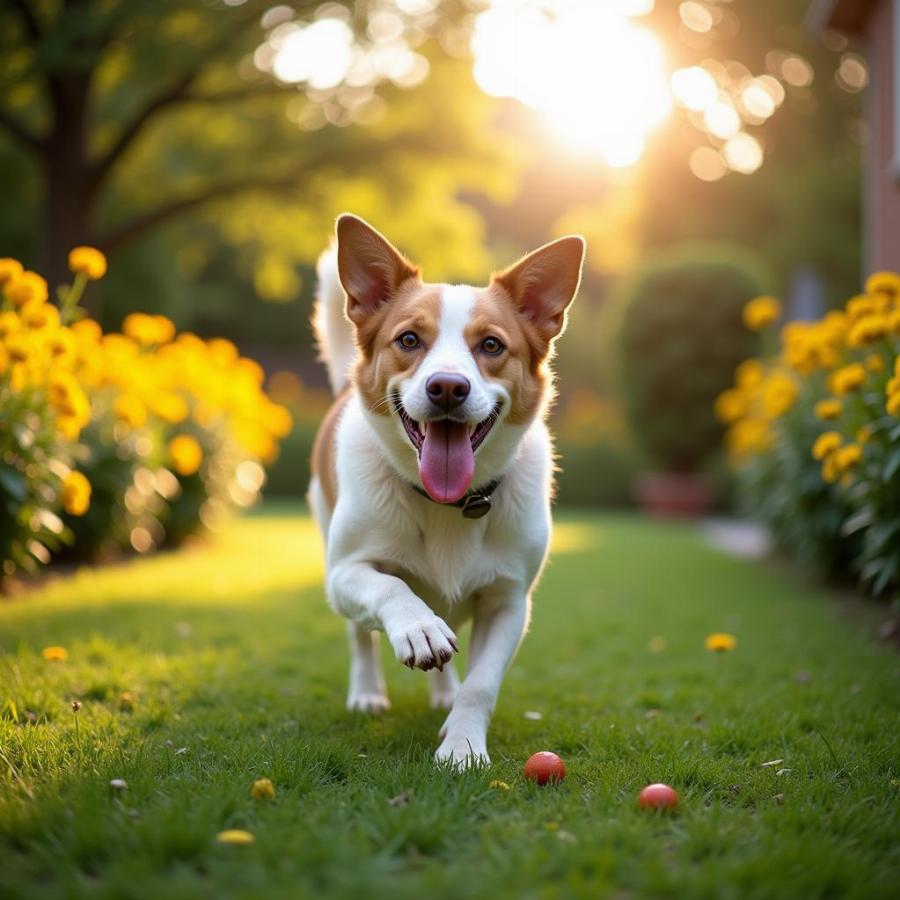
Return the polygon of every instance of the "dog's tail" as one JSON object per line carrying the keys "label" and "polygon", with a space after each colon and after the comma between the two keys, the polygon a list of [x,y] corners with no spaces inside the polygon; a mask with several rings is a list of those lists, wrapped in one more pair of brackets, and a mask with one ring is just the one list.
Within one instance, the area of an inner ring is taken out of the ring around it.
{"label": "dog's tail", "polygon": [[356,357],[356,351],[351,324],[344,315],[345,294],[339,278],[337,263],[337,246],[333,244],[319,256],[317,264],[318,287],[312,323],[320,358],[327,368],[330,383],[335,396],[343,390],[349,379],[349,370]]}

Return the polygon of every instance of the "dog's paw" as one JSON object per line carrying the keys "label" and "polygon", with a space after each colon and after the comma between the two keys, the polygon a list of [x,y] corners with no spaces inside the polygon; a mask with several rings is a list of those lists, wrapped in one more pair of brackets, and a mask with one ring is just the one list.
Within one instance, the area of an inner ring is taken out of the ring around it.
{"label": "dog's paw", "polygon": [[435,762],[441,765],[449,765],[457,769],[464,769],[472,767],[484,767],[489,766],[491,762],[487,752],[486,743],[483,737],[467,735],[463,733],[454,735],[448,732],[435,753]]}
{"label": "dog's paw", "polygon": [[425,671],[435,668],[441,669],[459,649],[455,634],[443,620],[432,614],[429,618],[417,619],[388,633],[392,646],[399,661],[411,668],[419,668]]}
{"label": "dog's paw", "polygon": [[384,712],[390,708],[391,704],[387,696],[384,692],[375,692],[351,691],[348,696],[346,705],[348,710],[377,715]]}

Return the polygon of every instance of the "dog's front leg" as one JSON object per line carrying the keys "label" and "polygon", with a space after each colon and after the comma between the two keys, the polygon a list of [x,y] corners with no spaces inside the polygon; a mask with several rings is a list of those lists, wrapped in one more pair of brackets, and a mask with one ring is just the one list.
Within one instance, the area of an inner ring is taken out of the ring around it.
{"label": "dog's front leg", "polygon": [[459,649],[456,635],[443,620],[434,614],[427,604],[414,594],[402,579],[382,572],[367,562],[342,561],[334,565],[328,576],[328,593],[331,604],[340,613],[366,629],[384,631],[398,659],[411,668],[416,667],[426,670],[443,666]]}
{"label": "dog's front leg", "polygon": [[527,628],[531,600],[525,590],[518,586],[502,585],[486,591],[476,600],[473,618],[472,638],[466,675],[459,688],[451,711],[442,730],[442,740],[435,757],[438,762],[451,761],[457,765],[466,765],[472,762],[490,764],[486,743],[486,734],[504,675]]}

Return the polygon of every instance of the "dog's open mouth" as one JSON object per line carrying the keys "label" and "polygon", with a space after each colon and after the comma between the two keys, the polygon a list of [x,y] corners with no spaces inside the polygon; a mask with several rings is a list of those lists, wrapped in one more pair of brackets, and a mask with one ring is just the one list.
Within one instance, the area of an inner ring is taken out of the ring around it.
{"label": "dog's open mouth", "polygon": [[423,486],[431,498],[442,503],[454,503],[466,494],[474,477],[475,453],[488,435],[499,417],[501,406],[497,405],[488,416],[473,427],[470,423],[444,418],[423,422],[415,421],[405,410],[399,397],[395,395],[394,406],[407,434],[419,457],[419,473]]}

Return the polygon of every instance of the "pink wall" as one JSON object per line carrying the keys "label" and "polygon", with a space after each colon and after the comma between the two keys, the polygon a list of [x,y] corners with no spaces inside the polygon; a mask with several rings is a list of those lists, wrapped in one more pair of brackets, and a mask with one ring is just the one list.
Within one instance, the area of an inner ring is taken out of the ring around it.
{"label": "pink wall", "polygon": [[900,270],[900,148],[895,148],[895,66],[900,64],[895,57],[893,12],[894,0],[880,0],[874,7],[865,25],[871,78],[868,93],[868,117],[871,133],[868,151],[865,199],[866,254],[864,264],[867,272],[883,269]]}

